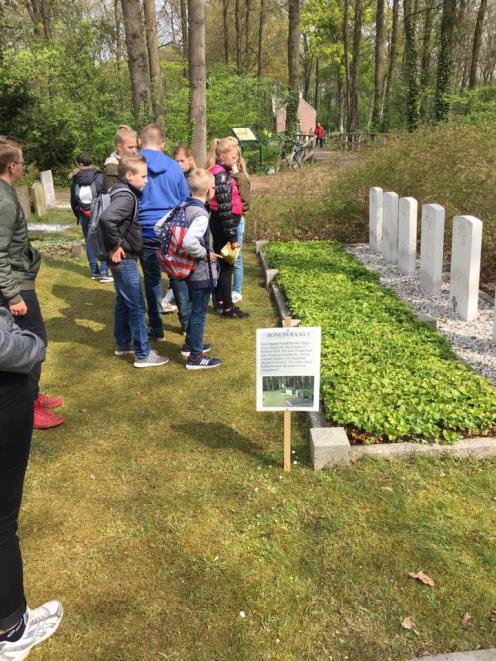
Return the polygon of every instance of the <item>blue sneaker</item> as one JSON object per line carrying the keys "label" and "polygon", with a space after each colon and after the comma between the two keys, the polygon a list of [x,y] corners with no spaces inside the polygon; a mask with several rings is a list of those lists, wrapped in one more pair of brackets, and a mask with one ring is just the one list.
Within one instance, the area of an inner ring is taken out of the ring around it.
{"label": "blue sneaker", "polygon": [[189,357],[185,365],[186,369],[193,370],[206,369],[215,368],[221,366],[222,364],[220,360],[216,358],[211,358],[207,357],[204,353],[200,353],[196,358]]}
{"label": "blue sneaker", "polygon": [[[181,352],[181,356],[188,358],[190,355],[190,350],[189,346],[185,343],[182,348]],[[208,353],[213,347],[213,345],[209,343],[206,343],[202,345],[202,352],[204,353]]]}

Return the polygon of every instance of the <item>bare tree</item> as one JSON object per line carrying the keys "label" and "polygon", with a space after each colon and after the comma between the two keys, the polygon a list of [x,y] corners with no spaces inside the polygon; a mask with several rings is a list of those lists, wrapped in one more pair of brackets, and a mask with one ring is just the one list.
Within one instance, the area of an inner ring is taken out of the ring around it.
{"label": "bare tree", "polygon": [[182,49],[184,58],[187,59],[189,50],[188,41],[188,19],[187,0],[180,0],[181,25],[182,41]]}
{"label": "bare tree", "polygon": [[146,108],[150,103],[150,81],[147,63],[147,57],[143,29],[141,10],[141,6],[139,0],[121,0],[121,4],[123,12],[128,60],[128,64],[131,80],[134,114],[138,126],[144,122]]}
{"label": "bare tree", "polygon": [[473,39],[471,63],[468,88],[472,89],[476,86],[477,80],[477,68],[481,44],[482,31],[487,7],[487,0],[481,0],[479,6]]}
{"label": "bare tree", "polygon": [[266,15],[266,0],[260,0],[260,16],[259,21],[258,44],[258,60],[257,75],[259,79],[263,76],[264,68],[264,46],[263,42],[264,38],[264,34]]}
{"label": "bare tree", "polygon": [[205,39],[205,0],[188,0],[189,46],[190,115],[190,120],[192,127],[192,136],[191,145],[196,162],[203,165],[206,160],[206,62]]}
{"label": "bare tree", "polygon": [[165,106],[164,99],[164,89],[160,67],[160,61],[155,3],[155,0],[144,0],[145,25],[146,29],[148,53],[151,83],[151,97],[154,120],[163,127],[164,125]]}
{"label": "bare tree", "polygon": [[382,116],[383,71],[384,69],[384,0],[377,0],[376,5],[376,25],[375,48],[374,92],[372,116],[372,125],[376,128],[378,127]]}

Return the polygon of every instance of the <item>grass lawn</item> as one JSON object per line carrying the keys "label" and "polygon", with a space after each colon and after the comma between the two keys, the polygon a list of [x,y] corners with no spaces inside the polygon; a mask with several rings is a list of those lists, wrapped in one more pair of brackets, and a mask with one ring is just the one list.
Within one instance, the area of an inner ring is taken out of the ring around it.
{"label": "grass lawn", "polygon": [[[38,286],[51,342],[43,375],[43,391],[65,395],[66,424],[55,430],[35,433],[20,526],[28,598],[31,606],[56,597],[63,600],[67,614],[58,633],[33,653],[33,658],[52,660],[299,660],[303,659],[406,660],[418,653],[451,651],[493,646],[496,624],[488,619],[495,607],[496,463],[421,458],[411,464],[365,460],[349,468],[314,474],[307,465],[307,442],[298,423],[294,433],[294,469],[289,476],[282,472],[282,414],[255,412],[255,328],[273,326],[276,321],[253,255],[247,249],[245,305],[252,317],[237,324],[209,316],[207,336],[226,365],[214,371],[187,372],[179,352],[181,341],[176,320],[167,317],[167,341],[161,347],[171,359],[170,365],[154,370],[134,370],[128,359],[114,358],[111,325],[113,288],[90,281],[84,259],[45,259]],[[421,568],[437,582],[434,588],[422,585],[406,575]],[[419,636],[400,627],[405,616],[414,618]],[[467,629],[461,626],[460,618],[467,611],[473,616]]]}

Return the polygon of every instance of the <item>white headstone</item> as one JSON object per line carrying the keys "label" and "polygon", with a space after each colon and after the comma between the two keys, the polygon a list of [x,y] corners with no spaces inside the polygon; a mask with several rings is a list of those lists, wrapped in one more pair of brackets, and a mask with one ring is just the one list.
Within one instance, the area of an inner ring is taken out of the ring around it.
{"label": "white headstone", "polygon": [[455,313],[465,320],[470,321],[476,318],[478,313],[478,303],[483,223],[477,218],[468,215],[464,216],[456,216],[453,220],[451,266],[450,289],[450,297]]}
{"label": "white headstone", "polygon": [[400,271],[406,275],[411,275],[415,274],[416,268],[417,219],[417,213],[418,205],[416,199],[409,197],[401,197],[399,201],[398,242],[398,260]]}
{"label": "white headstone", "polygon": [[16,192],[18,197],[19,202],[22,208],[25,218],[31,218],[31,203],[30,194],[28,186],[21,186],[16,188]]}
{"label": "white headstone", "polygon": [[48,208],[52,208],[56,206],[55,190],[53,182],[52,171],[50,170],[40,172],[40,179],[44,190],[45,196],[46,204]]}
{"label": "white headstone", "polygon": [[445,211],[443,207],[437,204],[427,204],[422,206],[421,235],[420,266],[420,284],[423,289],[429,293],[437,296],[441,294],[442,276]]}
{"label": "white headstone", "polygon": [[394,192],[388,192],[383,194],[383,225],[382,248],[382,253],[384,258],[391,262],[396,262],[398,258],[398,204],[399,196]]}
{"label": "white headstone", "polygon": [[375,252],[380,252],[382,241],[383,215],[383,190],[379,187],[373,187],[369,189],[369,245],[371,250]]}

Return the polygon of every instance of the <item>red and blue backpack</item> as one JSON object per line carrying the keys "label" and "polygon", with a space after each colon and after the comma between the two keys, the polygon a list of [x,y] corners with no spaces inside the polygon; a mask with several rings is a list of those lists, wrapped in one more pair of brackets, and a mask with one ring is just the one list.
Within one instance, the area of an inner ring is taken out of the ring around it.
{"label": "red and blue backpack", "polygon": [[183,241],[191,223],[187,220],[186,214],[187,202],[184,202],[171,210],[156,223],[154,228],[157,236],[160,240],[161,244],[157,251],[157,255],[161,270],[166,273],[169,277],[182,280],[190,276],[196,268],[197,259],[187,254],[182,247]]}

